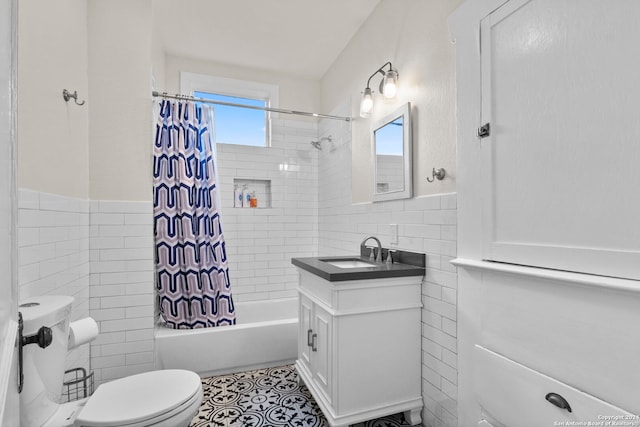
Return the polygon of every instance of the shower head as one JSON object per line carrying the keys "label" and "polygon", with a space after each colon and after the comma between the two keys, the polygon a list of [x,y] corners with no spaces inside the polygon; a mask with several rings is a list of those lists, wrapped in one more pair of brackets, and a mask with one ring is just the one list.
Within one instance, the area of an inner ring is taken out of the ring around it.
{"label": "shower head", "polygon": [[318,140],[313,140],[310,142],[313,147],[319,150],[322,150],[322,142],[325,141],[332,142],[332,137],[330,136],[326,136],[328,137],[323,137]]}

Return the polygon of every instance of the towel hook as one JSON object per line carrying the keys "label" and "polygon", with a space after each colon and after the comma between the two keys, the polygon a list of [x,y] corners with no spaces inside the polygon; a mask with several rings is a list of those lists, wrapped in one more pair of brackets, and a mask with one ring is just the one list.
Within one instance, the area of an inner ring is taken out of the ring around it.
{"label": "towel hook", "polygon": [[436,169],[434,167],[432,171],[432,175],[431,179],[428,177],[426,177],[427,181],[431,183],[432,182],[434,182],[434,179],[443,180],[446,174],[445,170],[444,168],[440,168]]}
{"label": "towel hook", "polygon": [[71,99],[73,99],[75,103],[76,104],[80,106],[84,105],[85,101],[83,100],[82,102],[78,102],[78,95],[76,90],[72,93],[70,93],[67,89],[63,89],[63,99],[67,102]]}

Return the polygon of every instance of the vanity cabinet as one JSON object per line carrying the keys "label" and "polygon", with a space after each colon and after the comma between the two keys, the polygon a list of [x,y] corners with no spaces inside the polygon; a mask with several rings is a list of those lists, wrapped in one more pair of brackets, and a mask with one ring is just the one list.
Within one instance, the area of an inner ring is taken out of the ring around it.
{"label": "vanity cabinet", "polygon": [[332,352],[330,339],[332,319],[331,315],[319,305],[314,303],[311,299],[304,295],[300,295],[300,301],[299,318],[300,324],[298,341],[299,349],[299,358],[307,369],[313,381],[328,402],[331,402],[330,365],[330,356]]}
{"label": "vanity cabinet", "polygon": [[412,425],[420,424],[422,407],[421,386],[421,276],[339,281],[332,282],[300,269],[299,294],[299,349],[296,367],[301,380],[309,389],[331,426],[343,426],[401,412]]}

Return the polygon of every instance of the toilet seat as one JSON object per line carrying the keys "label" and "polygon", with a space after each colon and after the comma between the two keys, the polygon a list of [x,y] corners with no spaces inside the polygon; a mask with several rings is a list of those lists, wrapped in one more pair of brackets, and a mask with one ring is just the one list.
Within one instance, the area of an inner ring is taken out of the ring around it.
{"label": "toilet seat", "polygon": [[202,398],[202,389],[200,377],[193,372],[182,370],[160,370],[134,375],[116,380],[100,385],[81,410],[74,423],[74,427],[132,427],[153,426],[171,418],[193,407],[198,409]]}

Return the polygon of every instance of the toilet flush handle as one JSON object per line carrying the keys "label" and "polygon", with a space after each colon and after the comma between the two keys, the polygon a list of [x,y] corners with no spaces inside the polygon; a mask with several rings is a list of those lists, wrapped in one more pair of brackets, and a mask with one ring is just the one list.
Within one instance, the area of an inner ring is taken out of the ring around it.
{"label": "toilet flush handle", "polygon": [[556,393],[549,393],[544,397],[547,401],[561,409],[566,409],[569,413],[570,411],[571,414],[572,410],[568,402],[565,398],[560,395]]}
{"label": "toilet flush handle", "polygon": [[47,327],[42,326],[36,334],[26,337],[22,337],[22,345],[32,344],[36,344],[43,349],[47,347],[51,344],[53,338],[51,329]]}
{"label": "toilet flush handle", "polygon": [[53,336],[51,328],[43,326],[39,329],[37,333],[29,336],[23,336],[24,323],[21,312],[19,312],[18,333],[18,343],[17,341],[19,355],[18,366],[18,393],[21,393],[24,384],[23,361],[23,346],[30,344],[36,344],[43,349],[49,346],[53,340]]}

